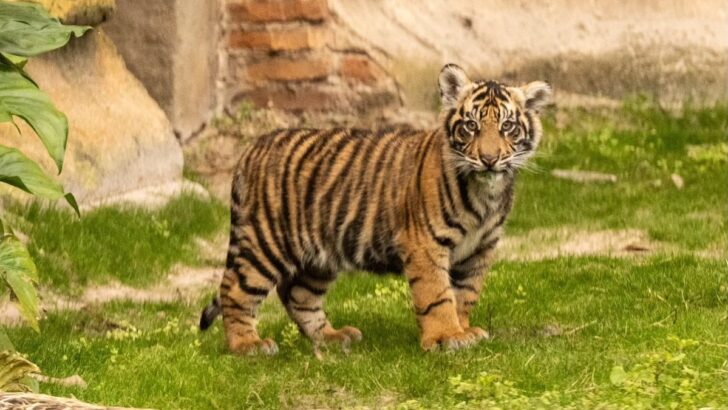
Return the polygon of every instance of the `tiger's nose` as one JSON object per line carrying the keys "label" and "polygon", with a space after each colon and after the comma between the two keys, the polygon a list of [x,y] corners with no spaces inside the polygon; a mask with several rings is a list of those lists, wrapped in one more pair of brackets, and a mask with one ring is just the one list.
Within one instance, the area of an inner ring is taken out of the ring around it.
{"label": "tiger's nose", "polygon": [[480,158],[484,165],[485,165],[489,167],[493,167],[496,163],[498,161],[498,157],[494,155],[482,154],[481,154]]}

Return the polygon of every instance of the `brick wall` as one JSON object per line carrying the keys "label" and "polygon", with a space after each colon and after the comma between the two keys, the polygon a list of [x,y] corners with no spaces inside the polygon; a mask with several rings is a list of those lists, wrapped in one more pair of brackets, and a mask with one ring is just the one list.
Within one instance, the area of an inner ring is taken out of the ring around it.
{"label": "brick wall", "polygon": [[228,108],[246,99],[262,107],[273,107],[287,110],[352,111],[364,111],[400,103],[395,83],[378,64],[363,49],[340,49],[335,46],[333,24],[334,18],[326,0],[224,0],[222,85],[223,102]]}

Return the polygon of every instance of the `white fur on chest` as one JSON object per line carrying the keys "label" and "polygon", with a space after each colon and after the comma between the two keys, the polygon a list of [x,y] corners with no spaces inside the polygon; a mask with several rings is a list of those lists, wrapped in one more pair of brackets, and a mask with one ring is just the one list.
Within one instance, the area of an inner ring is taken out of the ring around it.
{"label": "white fur on chest", "polygon": [[[503,195],[506,185],[505,181],[501,174],[476,177],[477,178],[468,185],[472,192],[479,192],[479,195],[471,195],[471,200],[478,211],[489,216],[482,224],[469,228],[463,239],[456,246],[453,250],[451,260],[454,264],[470,256],[484,240],[490,240],[501,235],[502,229],[501,227],[494,228],[494,226],[501,217],[501,212],[495,212],[500,206],[500,202],[504,200]],[[489,196],[496,199],[488,199]],[[482,200],[477,200],[478,196]]]}

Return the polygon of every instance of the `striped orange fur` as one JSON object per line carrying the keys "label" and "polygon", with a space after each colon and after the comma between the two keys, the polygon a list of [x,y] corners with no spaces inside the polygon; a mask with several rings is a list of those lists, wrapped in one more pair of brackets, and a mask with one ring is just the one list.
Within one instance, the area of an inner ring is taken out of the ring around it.
{"label": "striped orange fur", "polygon": [[273,287],[299,329],[316,343],[328,341],[347,343],[361,339],[361,332],[354,327],[333,328],[323,310],[323,296],[340,271],[355,269],[405,274],[409,281],[423,349],[466,347],[486,337],[486,331],[469,323],[469,313],[477,303],[487,269],[513,201],[514,176],[536,149],[542,133],[537,113],[551,95],[547,84],[538,81],[522,87],[511,87],[495,82],[471,82],[460,67],[448,65],[443,68],[439,80],[443,104],[443,125],[430,132],[397,130],[376,132],[346,129],[318,130],[282,130],[260,137],[243,152],[232,184],[231,233],[226,267],[218,297],[204,310],[200,324],[204,330],[221,311],[228,344],[232,351],[276,353],[277,347],[271,339],[260,339],[256,329],[256,311]]}

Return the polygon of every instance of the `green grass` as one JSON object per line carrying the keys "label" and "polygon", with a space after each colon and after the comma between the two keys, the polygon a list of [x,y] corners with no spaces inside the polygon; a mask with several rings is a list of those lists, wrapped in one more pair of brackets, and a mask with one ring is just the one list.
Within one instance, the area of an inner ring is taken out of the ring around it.
{"label": "green grass", "polygon": [[[491,408],[698,408],[702,406],[728,408],[726,356],[728,352],[725,201],[727,194],[726,108],[686,108],[678,113],[665,112],[643,100],[634,99],[617,111],[586,112],[575,110],[546,118],[547,133],[537,163],[543,171],[523,174],[519,180],[516,204],[506,234],[525,235],[535,228],[642,229],[655,241],[671,245],[650,256],[619,259],[605,256],[563,257],[538,261],[501,261],[495,265],[472,321],[490,331],[494,338],[468,351],[423,353],[418,346],[418,332],[404,279],[360,274],[342,275],[327,297],[327,309],[334,324],[358,326],[365,337],[346,354],[336,347],[324,352],[322,361],[313,357],[311,344],[300,336],[273,296],[261,308],[260,334],[277,340],[281,352],[275,357],[236,357],[226,351],[220,321],[204,334],[195,329],[198,316],[209,295],[194,303],[140,304],[114,302],[76,312],[54,312],[41,322],[40,335],[25,327],[10,330],[11,340],[49,375],[59,377],[79,374],[90,384],[87,389],[42,385],[42,392],[109,404],[170,409],[314,407]],[[157,212],[106,209],[87,214],[78,222],[67,214],[35,206],[25,215],[34,228],[27,232],[45,284],[76,291],[80,285],[114,278],[140,286],[164,275],[173,263],[201,263],[193,240],[226,230],[226,212],[219,204],[184,197]],[[554,168],[591,170],[616,174],[619,182],[582,184],[556,179],[549,173]],[[685,188],[677,189],[669,177],[675,172],[685,180]],[[65,255],[63,263],[47,255]]]}
{"label": "green grass", "polygon": [[24,217],[19,227],[31,240],[29,249],[41,273],[41,284],[66,292],[78,291],[86,284],[103,282],[114,279],[126,284],[141,285],[155,281],[175,263],[196,264],[202,262],[194,240],[198,238],[208,238],[226,227],[229,213],[221,203],[191,195],[183,195],[155,212],[136,207],[102,208],[83,213],[80,219],[68,212],[35,202],[26,208],[17,204],[9,210]]}
{"label": "green grass", "polygon": [[[653,239],[674,243],[685,250],[698,250],[713,246],[723,250],[728,247],[724,204],[728,195],[728,147],[726,143],[727,115],[725,105],[710,109],[687,107],[678,114],[672,114],[641,100],[628,101],[618,112],[591,113],[576,111],[567,113],[567,126],[555,127],[553,118],[547,118],[544,139],[536,162],[544,171],[535,174],[524,172],[519,180],[518,196],[513,214],[509,221],[509,233],[523,233],[537,227],[573,226],[595,228],[620,228],[629,227],[647,230]],[[616,184],[603,183],[582,184],[550,177],[549,171],[556,168],[597,171],[614,174],[619,178]],[[670,179],[673,172],[684,178],[685,188],[679,191]]]}
{"label": "green grass", "polygon": [[[20,351],[31,352],[32,359],[50,375],[80,374],[91,385],[87,390],[46,386],[47,393],[77,396],[91,401],[147,407],[184,408],[294,407],[303,402],[311,406],[367,404],[376,405],[383,394],[399,402],[413,399],[430,408],[460,400],[447,381],[454,376],[472,380],[483,372],[500,375],[514,381],[524,396],[540,395],[543,391],[572,391],[575,399],[596,387],[607,401],[622,392],[609,382],[609,374],[616,364],[629,369],[645,361],[645,353],[678,352],[670,338],[699,340],[680,364],[700,372],[692,394],[704,394],[701,405],[728,403],[722,370],[725,352],[725,321],[726,290],[720,288],[724,264],[687,257],[649,259],[636,266],[632,262],[603,258],[566,258],[543,262],[498,264],[473,320],[489,328],[494,339],[466,352],[426,354],[419,350],[417,330],[403,279],[359,275],[340,278],[328,298],[328,309],[333,323],[358,325],[366,337],[347,355],[335,349],[325,352],[322,362],[313,358],[311,344],[296,335],[276,300],[270,300],[263,308],[260,332],[277,340],[282,350],[276,357],[236,357],[226,353],[219,321],[210,332],[199,334],[194,327],[201,306],[116,303],[80,313],[55,313],[41,324],[41,338],[26,328],[11,333]],[[559,328],[561,335],[547,336],[543,329]],[[679,400],[679,395],[668,395],[667,400]]]}

